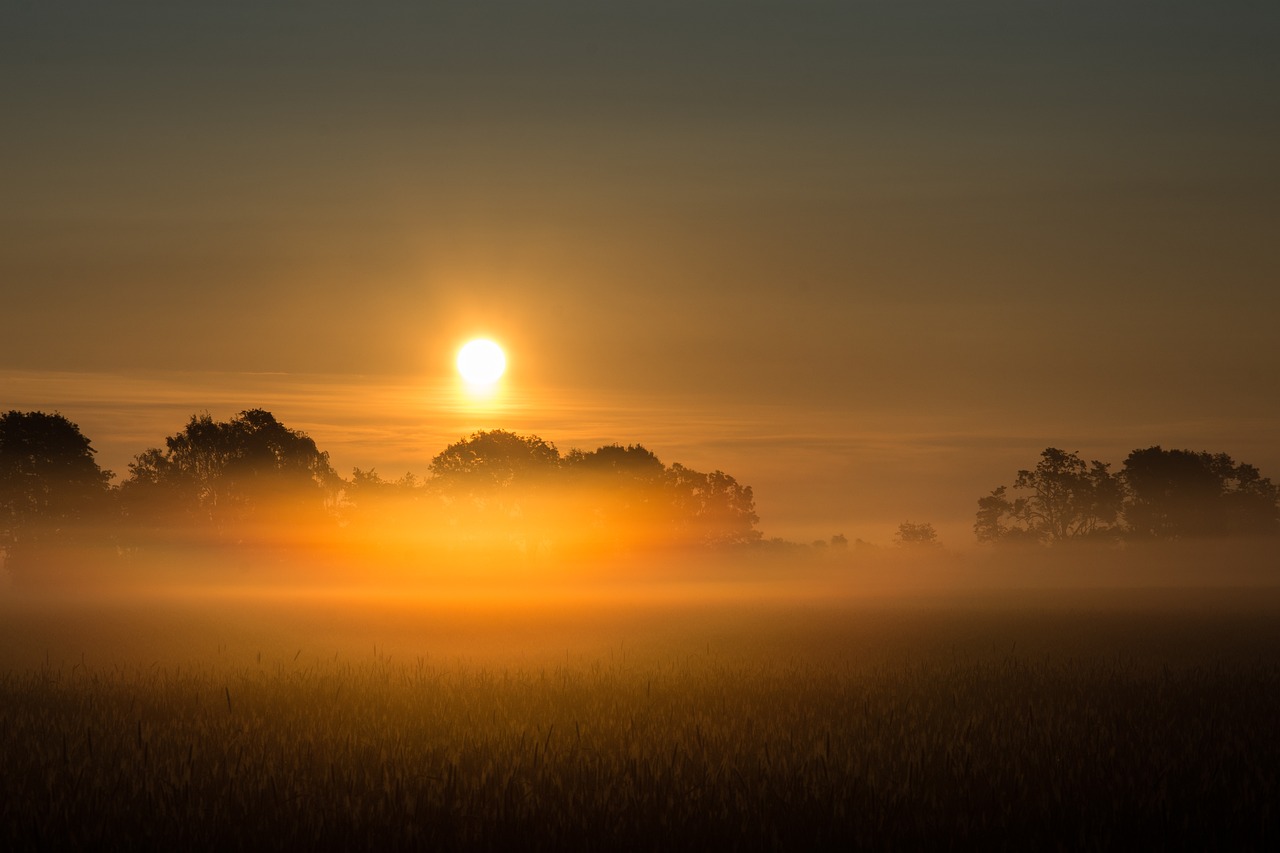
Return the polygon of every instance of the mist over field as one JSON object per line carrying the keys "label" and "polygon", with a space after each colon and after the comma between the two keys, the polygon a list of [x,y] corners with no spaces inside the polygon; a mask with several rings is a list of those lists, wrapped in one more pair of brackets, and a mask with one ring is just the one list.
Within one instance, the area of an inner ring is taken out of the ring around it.
{"label": "mist over field", "polygon": [[140,575],[98,584],[5,588],[0,598],[1,838],[9,850],[119,843],[192,849],[334,847],[353,849],[704,849],[708,838],[745,850],[971,845],[992,849],[1050,846],[1265,847],[1276,840],[1280,758],[1272,732],[1280,686],[1280,589],[1269,577],[1269,548],[1208,547],[796,555],[652,553],[631,558],[470,563],[410,582],[397,571],[307,577],[305,565],[239,566],[185,582]]}
{"label": "mist over field", "polygon": [[[65,572],[60,582],[29,586],[0,574],[0,664],[13,671],[42,667],[236,667],[263,660],[435,659],[486,667],[590,660],[618,653],[682,656],[711,645],[741,660],[798,654],[805,665],[866,661],[872,649],[894,648],[908,638],[922,650],[964,650],[972,639],[989,634],[993,642],[1036,643],[1048,654],[1077,647],[1074,619],[1106,618],[1134,635],[1118,639],[1112,651],[1123,656],[1144,648],[1143,626],[1152,620],[1171,626],[1235,612],[1274,615],[1280,600],[1272,541],[1059,548],[948,549],[798,549],[771,553],[742,549],[714,552],[667,549],[642,553],[563,559],[534,555],[438,554],[433,561],[318,559],[312,553],[221,551],[189,544],[135,563]],[[1060,634],[1045,634],[1042,616],[1059,622]],[[1210,643],[1205,656],[1227,651]],[[944,629],[967,625],[960,635]]]}
{"label": "mist over field", "polygon": [[1221,453],[1148,447],[1131,452],[1120,470],[1054,447],[976,502],[972,546],[945,546],[929,521],[902,521],[891,545],[836,534],[804,543],[764,535],[752,487],[721,470],[699,471],[634,444],[562,451],[539,436],[481,429],[433,456],[426,476],[386,480],[371,469],[340,477],[312,438],[256,408],[221,422],[206,413],[136,457],[122,483],[97,464],[91,443],[66,416],[12,410],[0,417],[0,847],[14,850],[122,846],[150,849],[599,849],[622,850],[1129,847],[1272,847],[1277,840],[1280,751],[1272,733],[1280,697],[1280,586],[1274,577],[1280,490],[1254,466]]}

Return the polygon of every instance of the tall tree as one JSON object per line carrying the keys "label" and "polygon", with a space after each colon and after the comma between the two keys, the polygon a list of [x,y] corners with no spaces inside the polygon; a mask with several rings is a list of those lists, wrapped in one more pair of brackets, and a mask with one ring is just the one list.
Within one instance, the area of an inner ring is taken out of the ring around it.
{"label": "tall tree", "polygon": [[430,468],[435,484],[449,494],[476,497],[492,497],[504,490],[528,486],[544,480],[556,471],[560,462],[560,454],[553,444],[535,436],[523,436],[504,430],[477,432],[447,447],[433,458]]}
{"label": "tall tree", "polygon": [[974,529],[979,541],[1024,540],[1054,542],[1096,537],[1115,534],[1123,500],[1122,483],[1109,469],[1109,465],[1095,460],[1087,464],[1077,453],[1068,453],[1056,448],[1046,448],[1034,469],[1019,471],[1012,487],[1021,494],[1011,498],[1005,486],[998,487],[988,496],[981,499]]}
{"label": "tall tree", "polygon": [[594,451],[586,452],[576,449],[570,451],[564,458],[565,468],[576,472],[607,478],[617,478],[622,481],[630,481],[647,485],[660,482],[663,476],[664,466],[655,454],[640,445],[624,446],[613,444],[600,447]]}
{"label": "tall tree", "polygon": [[569,523],[583,526],[581,534],[617,543],[652,540],[669,535],[672,515],[665,467],[655,454],[640,445],[623,446],[614,444],[600,447],[593,451],[572,450],[563,458],[566,498],[572,518]]}
{"label": "tall tree", "polygon": [[560,454],[554,445],[536,436],[524,436],[503,430],[477,432],[447,447],[432,459],[428,486],[444,505],[440,508],[451,533],[450,540],[484,547],[513,546],[527,552],[539,550],[549,538],[554,519],[554,508],[550,502],[560,469]]}
{"label": "tall tree", "polygon": [[1280,529],[1279,492],[1275,485],[1252,465],[1238,464],[1227,454],[1164,449],[1155,446],[1132,452],[1125,460],[1122,475],[1128,494],[1125,504],[1125,517],[1134,538],[1176,538],[1271,534]]}
{"label": "tall tree", "polygon": [[283,522],[286,518],[315,520],[331,506],[340,482],[327,457],[308,435],[281,425],[269,411],[257,409],[243,411],[229,421],[216,421],[208,414],[193,416],[181,432],[167,438],[165,451],[154,447],[137,456],[130,466],[131,476],[121,487],[126,510],[135,517],[169,520],[178,517],[209,523],[224,534],[253,520],[264,523]]}
{"label": "tall tree", "polygon": [[740,544],[758,541],[762,535],[756,528],[759,519],[756,513],[752,488],[738,483],[735,478],[719,470],[705,474],[675,463],[668,469],[667,480],[674,508],[677,528],[688,538],[705,544]]}
{"label": "tall tree", "polygon": [[60,414],[10,411],[0,416],[0,546],[11,559],[16,554],[43,546],[66,543],[75,539],[83,525],[97,517],[108,501],[111,472],[101,469],[94,458],[95,451],[76,425]]}

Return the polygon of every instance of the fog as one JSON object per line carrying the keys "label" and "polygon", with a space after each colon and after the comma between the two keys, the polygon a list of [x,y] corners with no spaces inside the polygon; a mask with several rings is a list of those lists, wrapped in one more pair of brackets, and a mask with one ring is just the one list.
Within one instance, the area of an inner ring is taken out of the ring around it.
{"label": "fog", "polygon": [[1106,614],[1196,620],[1212,613],[1275,613],[1280,602],[1273,542],[1206,542],[1135,546],[972,549],[750,547],[715,550],[672,547],[577,555],[427,551],[378,558],[348,549],[321,556],[314,548],[220,548],[175,543],[140,558],[93,567],[94,554],[62,554],[62,576],[39,584],[5,575],[0,597],[0,666],[17,670],[43,666],[261,666],[265,662],[431,659],[487,666],[529,666],[626,656],[656,658],[731,649],[734,657],[767,659],[782,649],[817,661],[902,643],[905,636],[929,648],[975,642],[1016,642],[1019,633],[1046,639],[1036,620]]}
{"label": "fog", "polygon": [[5,697],[4,755],[10,807],[0,826],[15,850],[82,846],[86,836],[114,847],[149,838],[168,849],[345,847],[351,849],[703,849],[710,836],[750,850],[766,837],[789,849],[996,847],[1016,837],[1034,847],[1105,846],[1116,838],[1141,837],[1157,848],[1182,846],[1177,814],[1198,830],[1191,847],[1269,848],[1277,783],[1274,726],[1280,632],[1280,597],[1272,549],[1240,542],[1154,548],[1008,548],[971,551],[750,546],[718,550],[650,546],[612,554],[420,552],[382,561],[351,551],[327,555],[174,545],[113,574],[7,584],[0,593],[0,689]]}

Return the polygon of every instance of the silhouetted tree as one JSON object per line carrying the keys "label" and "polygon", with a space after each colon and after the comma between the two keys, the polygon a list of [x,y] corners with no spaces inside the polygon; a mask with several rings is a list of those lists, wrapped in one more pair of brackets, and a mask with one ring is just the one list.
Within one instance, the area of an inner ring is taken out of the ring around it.
{"label": "silhouetted tree", "polygon": [[431,461],[429,487],[443,502],[442,510],[457,533],[455,539],[489,544],[510,543],[526,550],[537,549],[542,544],[554,512],[551,502],[560,468],[560,454],[553,444],[535,436],[524,436],[504,430],[478,431],[446,448]]}
{"label": "silhouetted tree", "polygon": [[688,539],[707,544],[740,544],[758,541],[762,535],[755,527],[759,520],[755,511],[752,487],[739,484],[733,477],[718,470],[706,475],[675,462],[667,471],[667,482],[675,512],[675,522],[679,531]]}
{"label": "silhouetted tree", "polygon": [[1017,522],[1025,516],[1027,499],[1023,497],[1009,498],[1008,487],[1002,485],[992,490],[990,494],[978,500],[978,510],[973,530],[979,542],[1037,541],[1037,537],[1029,530]]}
{"label": "silhouetted tree", "polygon": [[998,487],[988,496],[980,499],[974,530],[979,541],[1031,541],[1054,542],[1112,535],[1118,531],[1117,524],[1123,501],[1122,482],[1108,470],[1109,464],[1096,461],[1087,464],[1075,453],[1068,453],[1056,448],[1046,448],[1034,470],[1019,470],[1013,487],[1025,493],[1011,499],[1005,486]]}
{"label": "silhouetted tree", "polygon": [[535,436],[523,436],[503,430],[477,432],[447,447],[433,458],[430,468],[435,484],[451,493],[478,496],[491,495],[497,490],[543,481],[555,471],[560,461],[560,454],[553,444]]}
{"label": "silhouetted tree", "polygon": [[1173,538],[1271,534],[1280,527],[1277,487],[1253,466],[1235,463],[1227,454],[1164,449],[1155,446],[1142,450],[1134,450],[1125,460],[1122,475],[1128,494],[1125,504],[1125,515],[1131,535],[1137,538]]}
{"label": "silhouetted tree", "polygon": [[135,519],[165,523],[181,518],[210,524],[223,533],[241,529],[250,522],[265,524],[318,520],[331,508],[341,482],[330,465],[327,457],[305,433],[286,428],[268,411],[255,409],[242,412],[229,421],[214,421],[210,415],[193,416],[183,431],[167,438],[165,451],[154,447],[138,455],[130,466],[131,476],[122,486],[122,498],[127,512]]}
{"label": "silhouetted tree", "polygon": [[895,536],[895,542],[899,547],[914,548],[935,548],[940,546],[935,528],[929,523],[915,523],[907,521],[901,523]]}
{"label": "silhouetted tree", "polygon": [[563,459],[565,468],[580,473],[590,474],[648,485],[661,482],[665,469],[658,457],[641,445],[624,446],[613,444],[600,447],[594,451],[586,452],[576,449],[570,451]]}
{"label": "silhouetted tree", "polygon": [[670,503],[666,489],[666,469],[656,455],[640,445],[619,446],[615,444],[601,447],[594,451],[571,450],[562,460],[568,501],[574,512],[596,529],[623,538],[645,538],[659,535],[671,521]]}
{"label": "silhouetted tree", "polygon": [[483,505],[512,505],[529,496],[529,491],[546,485],[558,470],[560,454],[553,444],[535,436],[523,436],[504,430],[480,431],[450,445],[434,457],[429,467],[432,476],[431,487],[451,501],[469,499]]}
{"label": "silhouetted tree", "polygon": [[61,415],[11,410],[0,417],[0,545],[11,568],[35,557],[41,549],[71,544],[78,540],[89,522],[99,520],[109,500],[109,483],[112,473],[98,467],[90,440],[81,434],[78,426]]}

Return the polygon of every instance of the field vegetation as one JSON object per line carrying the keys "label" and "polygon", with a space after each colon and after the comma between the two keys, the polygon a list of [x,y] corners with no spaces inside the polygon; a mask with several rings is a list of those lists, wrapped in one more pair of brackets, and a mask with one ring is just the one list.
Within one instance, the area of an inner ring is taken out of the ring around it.
{"label": "field vegetation", "polygon": [[1003,566],[974,567],[932,554],[863,565],[686,565],[640,578],[634,567],[496,582],[436,586],[220,585],[114,588],[104,592],[7,589],[0,609],[0,845],[4,849],[564,849],[579,850],[981,848],[1264,849],[1280,840],[1280,741],[1274,736],[1280,688],[1280,592],[1258,583],[1154,585],[1142,574],[1071,588],[1054,580],[1053,565],[1020,567],[1034,581],[1012,590]]}

